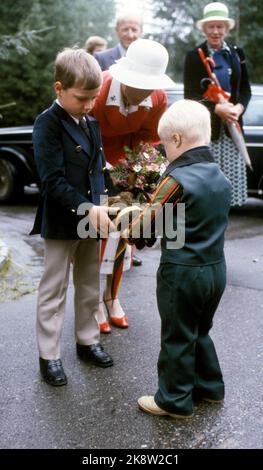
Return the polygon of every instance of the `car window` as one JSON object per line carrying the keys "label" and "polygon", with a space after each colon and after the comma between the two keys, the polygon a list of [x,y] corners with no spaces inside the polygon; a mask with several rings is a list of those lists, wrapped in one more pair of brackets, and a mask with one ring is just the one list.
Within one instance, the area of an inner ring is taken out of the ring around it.
{"label": "car window", "polygon": [[183,99],[183,91],[179,90],[168,90],[166,91],[167,99],[167,103],[168,107],[176,101]]}
{"label": "car window", "polygon": [[259,95],[253,95],[251,99],[246,111],[244,115],[244,123],[245,125],[256,126],[263,126],[263,96]]}

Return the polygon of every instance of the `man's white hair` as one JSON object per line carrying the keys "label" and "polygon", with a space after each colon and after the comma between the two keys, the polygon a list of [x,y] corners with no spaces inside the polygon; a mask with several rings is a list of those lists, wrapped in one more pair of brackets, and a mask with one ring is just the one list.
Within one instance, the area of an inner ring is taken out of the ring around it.
{"label": "man's white hair", "polygon": [[175,132],[186,138],[191,144],[201,139],[205,141],[206,144],[209,144],[211,136],[211,121],[210,114],[207,108],[197,101],[183,99],[176,102],[164,113],[159,122],[158,129],[158,133],[162,141],[171,141]]}
{"label": "man's white hair", "polygon": [[135,11],[129,10],[125,10],[119,14],[116,20],[116,29],[118,29],[118,28],[123,22],[130,21],[137,23],[140,27],[142,30],[143,25],[143,21],[142,16]]}

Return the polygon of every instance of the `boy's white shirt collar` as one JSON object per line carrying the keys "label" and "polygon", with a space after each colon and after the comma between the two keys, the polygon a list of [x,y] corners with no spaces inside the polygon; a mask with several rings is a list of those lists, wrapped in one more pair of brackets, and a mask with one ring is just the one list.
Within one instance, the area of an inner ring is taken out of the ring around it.
{"label": "boy's white shirt collar", "polygon": [[[76,122],[77,125],[79,125],[79,119],[73,116],[69,113],[68,113],[72,119]],[[64,109],[62,105],[59,101],[58,97],[55,101],[60,107]]]}
{"label": "boy's white shirt collar", "polygon": [[132,105],[126,106],[125,105],[122,98],[121,91],[121,84],[117,80],[113,78],[111,84],[106,102],[106,106],[115,106],[119,107],[119,112],[125,116],[129,114],[137,111],[139,107],[152,108],[153,105],[152,102],[151,96],[149,96],[145,99],[137,106]]}

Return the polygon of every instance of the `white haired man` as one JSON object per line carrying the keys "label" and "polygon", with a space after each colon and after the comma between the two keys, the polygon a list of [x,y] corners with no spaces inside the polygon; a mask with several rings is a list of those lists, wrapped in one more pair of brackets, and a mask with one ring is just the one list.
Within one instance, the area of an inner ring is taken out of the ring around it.
{"label": "white haired man", "polygon": [[96,53],[95,57],[98,61],[100,65],[102,70],[108,70],[110,66],[114,64],[117,60],[126,55],[126,51],[131,43],[139,38],[142,34],[143,29],[143,25],[142,20],[138,14],[132,13],[127,12],[120,15],[117,19],[115,29],[119,42],[115,47],[105,50],[105,51]]}

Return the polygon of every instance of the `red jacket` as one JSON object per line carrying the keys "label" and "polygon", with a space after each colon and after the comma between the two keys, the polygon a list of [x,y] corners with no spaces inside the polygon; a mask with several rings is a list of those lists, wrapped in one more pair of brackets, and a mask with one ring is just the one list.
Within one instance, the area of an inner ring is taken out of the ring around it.
{"label": "red jacket", "polygon": [[166,109],[167,105],[166,95],[164,91],[158,90],[151,93],[152,104],[152,108],[139,107],[137,111],[131,113],[125,116],[119,112],[119,107],[115,106],[105,105],[108,95],[112,80],[112,77],[107,70],[103,74],[103,84],[100,93],[90,114],[96,118],[99,122],[102,136],[102,140],[107,161],[113,165],[118,164],[119,159],[124,157],[124,146],[131,148],[136,148],[142,142],[147,142],[151,144],[156,144],[160,141],[157,133],[158,123],[160,118]]}

